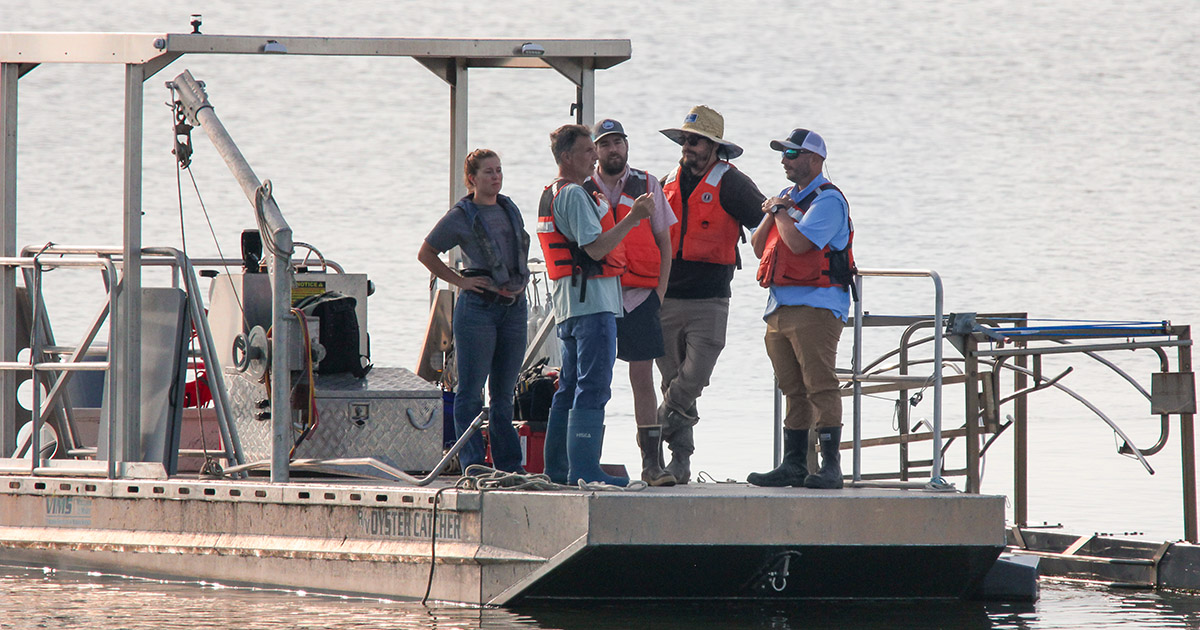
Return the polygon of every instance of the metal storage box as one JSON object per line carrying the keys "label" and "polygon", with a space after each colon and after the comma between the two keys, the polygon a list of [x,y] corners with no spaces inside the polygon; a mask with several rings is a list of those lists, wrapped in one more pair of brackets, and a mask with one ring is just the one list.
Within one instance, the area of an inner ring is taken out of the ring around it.
{"label": "metal storage box", "polygon": [[[339,458],[372,457],[396,468],[411,472],[432,470],[442,457],[442,391],[404,368],[387,368],[375,367],[363,378],[356,378],[351,374],[315,375],[316,397],[319,425],[297,449],[294,458],[334,459]],[[240,373],[227,371],[230,396],[234,412],[234,421],[247,461],[269,459],[271,452],[271,422],[255,418],[266,399],[266,385],[250,380]]]}

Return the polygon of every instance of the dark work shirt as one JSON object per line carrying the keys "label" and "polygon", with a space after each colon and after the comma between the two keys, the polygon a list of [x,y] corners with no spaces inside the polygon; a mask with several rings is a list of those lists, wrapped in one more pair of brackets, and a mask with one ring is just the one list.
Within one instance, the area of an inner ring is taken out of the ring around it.
{"label": "dark work shirt", "polygon": [[[731,284],[736,266],[686,260],[680,259],[678,251],[672,265],[665,297],[681,299],[697,299],[731,297]],[[731,168],[721,179],[720,190],[720,206],[747,230],[758,226],[763,216],[761,208],[765,197],[749,177],[735,168]],[[704,175],[695,175],[685,168],[681,168],[679,178],[681,195],[684,205]]]}

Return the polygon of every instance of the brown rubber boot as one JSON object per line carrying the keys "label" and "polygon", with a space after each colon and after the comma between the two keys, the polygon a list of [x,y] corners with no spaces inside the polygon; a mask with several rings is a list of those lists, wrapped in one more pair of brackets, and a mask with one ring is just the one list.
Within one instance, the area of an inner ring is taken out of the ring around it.
{"label": "brown rubber boot", "polygon": [[673,486],[677,483],[675,477],[663,468],[662,461],[662,431],[661,426],[650,426],[638,427],[637,434],[637,441],[642,453],[642,461],[643,469],[641,475],[641,479],[651,486]]}

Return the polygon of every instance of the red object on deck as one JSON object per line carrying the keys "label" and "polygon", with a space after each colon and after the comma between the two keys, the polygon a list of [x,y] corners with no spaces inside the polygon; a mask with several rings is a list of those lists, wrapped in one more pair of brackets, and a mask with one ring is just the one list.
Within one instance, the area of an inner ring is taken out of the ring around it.
{"label": "red object on deck", "polygon": [[[527,422],[515,422],[515,426],[519,437],[522,454],[522,467],[529,473],[542,473],[544,469],[544,453],[545,431],[534,431]],[[494,466],[490,446],[490,441],[483,430],[486,450],[484,462],[490,466]]]}
{"label": "red object on deck", "polygon": [[545,431],[533,431],[528,423],[520,422],[516,424],[522,450],[523,466],[528,473],[542,473],[544,469],[544,453]]}

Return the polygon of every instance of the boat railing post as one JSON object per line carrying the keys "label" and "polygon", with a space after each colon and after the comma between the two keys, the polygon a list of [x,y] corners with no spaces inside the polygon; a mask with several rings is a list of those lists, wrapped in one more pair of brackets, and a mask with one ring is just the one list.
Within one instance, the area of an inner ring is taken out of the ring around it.
{"label": "boat railing post", "polygon": [[930,269],[927,273],[934,283],[935,289],[934,340],[934,365],[933,369],[934,385],[934,406],[933,449],[930,481],[934,483],[941,483],[943,465],[941,452],[942,448],[943,358],[944,324],[943,299],[943,286],[939,275]]}
{"label": "boat railing post", "polygon": [[[1180,417],[1181,427],[1181,452],[1185,540],[1191,543],[1200,543],[1197,520],[1197,489],[1194,426],[1194,413],[1181,413]],[[1190,326],[1179,326],[1178,340],[1188,342],[1178,347],[1178,369],[1180,373],[1192,375],[1192,367]],[[1194,380],[1192,388],[1194,394]]]}
{"label": "boat railing post", "polygon": [[[1026,396],[1019,396],[1013,401],[1014,417],[1014,476],[1013,491],[1014,525],[1021,528],[1028,526],[1028,401]],[[1028,385],[1027,371],[1029,362],[1027,354],[1019,354],[1014,357],[1015,366],[1013,386],[1015,392],[1024,391]],[[1015,347],[1023,349],[1027,346],[1027,342],[1021,339],[1015,341]],[[1029,324],[1026,318],[1022,318],[1015,324],[1022,329]]]}
{"label": "boat railing post", "polygon": [[934,270],[877,269],[860,269],[855,277],[860,299],[855,303],[855,332],[853,362],[854,410],[854,481],[860,481],[861,423],[861,381],[866,375],[860,373],[863,317],[862,302],[863,294],[861,278],[870,276],[881,277],[907,277],[911,278],[928,277],[933,281],[935,291],[933,325],[934,330],[933,385],[934,389],[933,434],[933,455],[931,460],[930,481],[935,484],[942,484],[942,401],[943,340],[944,336],[943,287],[939,275]]}
{"label": "boat railing post", "polygon": [[852,458],[853,478],[855,482],[861,481],[861,461],[862,387],[861,383],[862,353],[862,333],[864,312],[863,305],[863,287],[862,276],[856,273],[853,278],[857,297],[855,304],[854,330],[852,362],[853,386],[853,454]]}
{"label": "boat railing post", "polygon": [[29,356],[30,364],[31,403],[29,407],[31,411],[30,462],[30,474],[34,475],[41,462],[41,433],[42,423],[39,411],[41,407],[41,389],[37,365],[42,359],[41,355],[42,337],[40,327],[41,311],[39,307],[42,303],[42,271],[40,262],[36,255],[33,262],[32,285],[29,290],[31,307]]}
{"label": "boat railing post", "polygon": [[115,314],[117,310],[118,289],[120,285],[120,277],[115,265],[110,260],[106,268],[109,309],[108,346],[108,367],[104,375],[104,391],[109,393],[110,404],[101,410],[99,430],[104,433],[109,452],[106,458],[106,477],[111,480],[117,478],[117,467],[116,462],[111,453],[117,435],[116,426],[118,421],[113,412],[114,404],[111,402],[115,394],[114,386],[116,338],[117,328],[115,321]]}
{"label": "boat railing post", "polygon": [[773,410],[774,414],[773,433],[773,467],[778,468],[782,462],[783,438],[783,396],[776,377],[773,381]]}
{"label": "boat railing post", "polygon": [[[18,81],[20,73],[20,63],[1,63],[0,68],[0,257],[8,258],[16,256],[17,114]],[[16,294],[16,268],[0,264],[0,362],[6,363],[15,362],[17,355],[16,324],[17,319]],[[0,370],[0,457],[7,457],[16,448],[16,409],[17,373],[10,370]]]}

